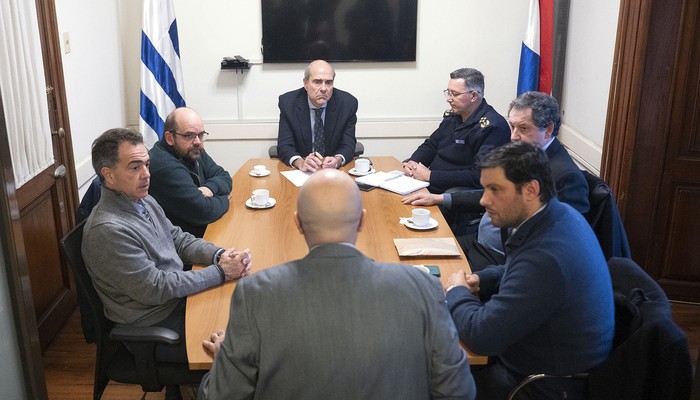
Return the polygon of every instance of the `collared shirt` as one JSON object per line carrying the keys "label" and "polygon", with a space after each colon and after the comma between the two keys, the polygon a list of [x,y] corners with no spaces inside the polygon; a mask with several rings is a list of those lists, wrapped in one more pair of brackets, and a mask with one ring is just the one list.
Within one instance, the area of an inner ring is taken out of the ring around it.
{"label": "collared shirt", "polygon": [[[318,108],[314,106],[307,96],[307,100],[309,107],[309,114],[311,125],[311,131],[314,132],[315,124],[315,109]],[[327,103],[320,108],[323,110],[321,117],[325,126],[326,107]],[[293,166],[293,163],[298,159],[304,157],[297,155],[290,158],[289,164]],[[341,158],[341,166],[345,165],[346,163],[345,157],[341,154],[334,155]],[[312,145],[314,141],[314,136],[312,133],[311,137]]]}

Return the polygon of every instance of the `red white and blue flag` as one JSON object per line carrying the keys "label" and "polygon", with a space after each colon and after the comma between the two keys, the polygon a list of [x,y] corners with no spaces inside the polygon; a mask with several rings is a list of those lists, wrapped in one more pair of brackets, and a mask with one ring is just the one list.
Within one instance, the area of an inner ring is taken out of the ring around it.
{"label": "red white and blue flag", "polygon": [[531,0],[528,15],[528,26],[522,43],[517,90],[517,95],[534,90],[551,94],[552,87],[553,28],[554,0]]}
{"label": "red white and blue flag", "polygon": [[184,91],[184,85],[181,68],[178,35],[174,9],[172,0],[143,0],[141,67],[140,118],[139,128],[144,137],[146,143],[150,148],[162,135],[165,118],[175,108],[185,106]]}

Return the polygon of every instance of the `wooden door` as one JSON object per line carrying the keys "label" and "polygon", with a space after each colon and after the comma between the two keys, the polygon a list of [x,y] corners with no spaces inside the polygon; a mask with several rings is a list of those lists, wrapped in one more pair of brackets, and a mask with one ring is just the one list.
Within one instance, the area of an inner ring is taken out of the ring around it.
{"label": "wooden door", "polygon": [[700,247],[696,242],[700,235],[700,69],[700,16],[697,0],[666,2],[649,0],[622,0],[620,14],[603,159],[603,174],[615,191],[630,241],[633,258],[662,285],[670,299],[700,302]]}
{"label": "wooden door", "polygon": [[51,134],[55,162],[16,191],[27,263],[41,346],[43,350],[75,309],[76,301],[68,266],[63,262],[59,249],[58,242],[70,229],[74,223],[77,204],[77,193],[73,159],[63,85],[63,78],[54,5],[53,1],[36,0],[36,4],[45,72]]}

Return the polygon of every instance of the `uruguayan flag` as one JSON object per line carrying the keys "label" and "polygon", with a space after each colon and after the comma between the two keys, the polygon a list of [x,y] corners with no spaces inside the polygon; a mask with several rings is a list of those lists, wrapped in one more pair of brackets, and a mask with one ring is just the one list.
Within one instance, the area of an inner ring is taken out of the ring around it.
{"label": "uruguayan flag", "polygon": [[142,42],[141,61],[140,124],[140,130],[148,147],[152,146],[162,135],[165,118],[175,108],[185,106],[184,87],[181,68],[177,27],[173,4],[172,0],[143,0]]}
{"label": "uruguayan flag", "polygon": [[540,13],[538,0],[530,0],[530,4],[528,18],[528,25],[524,40],[522,42],[517,91],[518,96],[523,93],[529,91],[538,90],[540,61]]}

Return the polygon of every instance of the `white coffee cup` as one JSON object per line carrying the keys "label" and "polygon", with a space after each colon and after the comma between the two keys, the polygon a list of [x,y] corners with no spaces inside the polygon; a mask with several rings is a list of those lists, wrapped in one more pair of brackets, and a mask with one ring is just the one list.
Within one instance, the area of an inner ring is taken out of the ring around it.
{"label": "white coffee cup", "polygon": [[361,158],[356,160],[355,161],[355,169],[357,172],[361,172],[361,173],[370,171],[370,160],[365,158]]}
{"label": "white coffee cup", "polygon": [[254,205],[261,206],[268,204],[269,200],[269,190],[265,189],[257,189],[252,192],[251,201]]}
{"label": "white coffee cup", "polygon": [[417,208],[412,210],[412,221],[414,225],[419,226],[425,226],[429,224],[430,218],[430,211],[426,209]]}
{"label": "white coffee cup", "polygon": [[253,170],[254,174],[259,175],[263,175],[267,171],[265,165],[255,165],[253,168]]}

